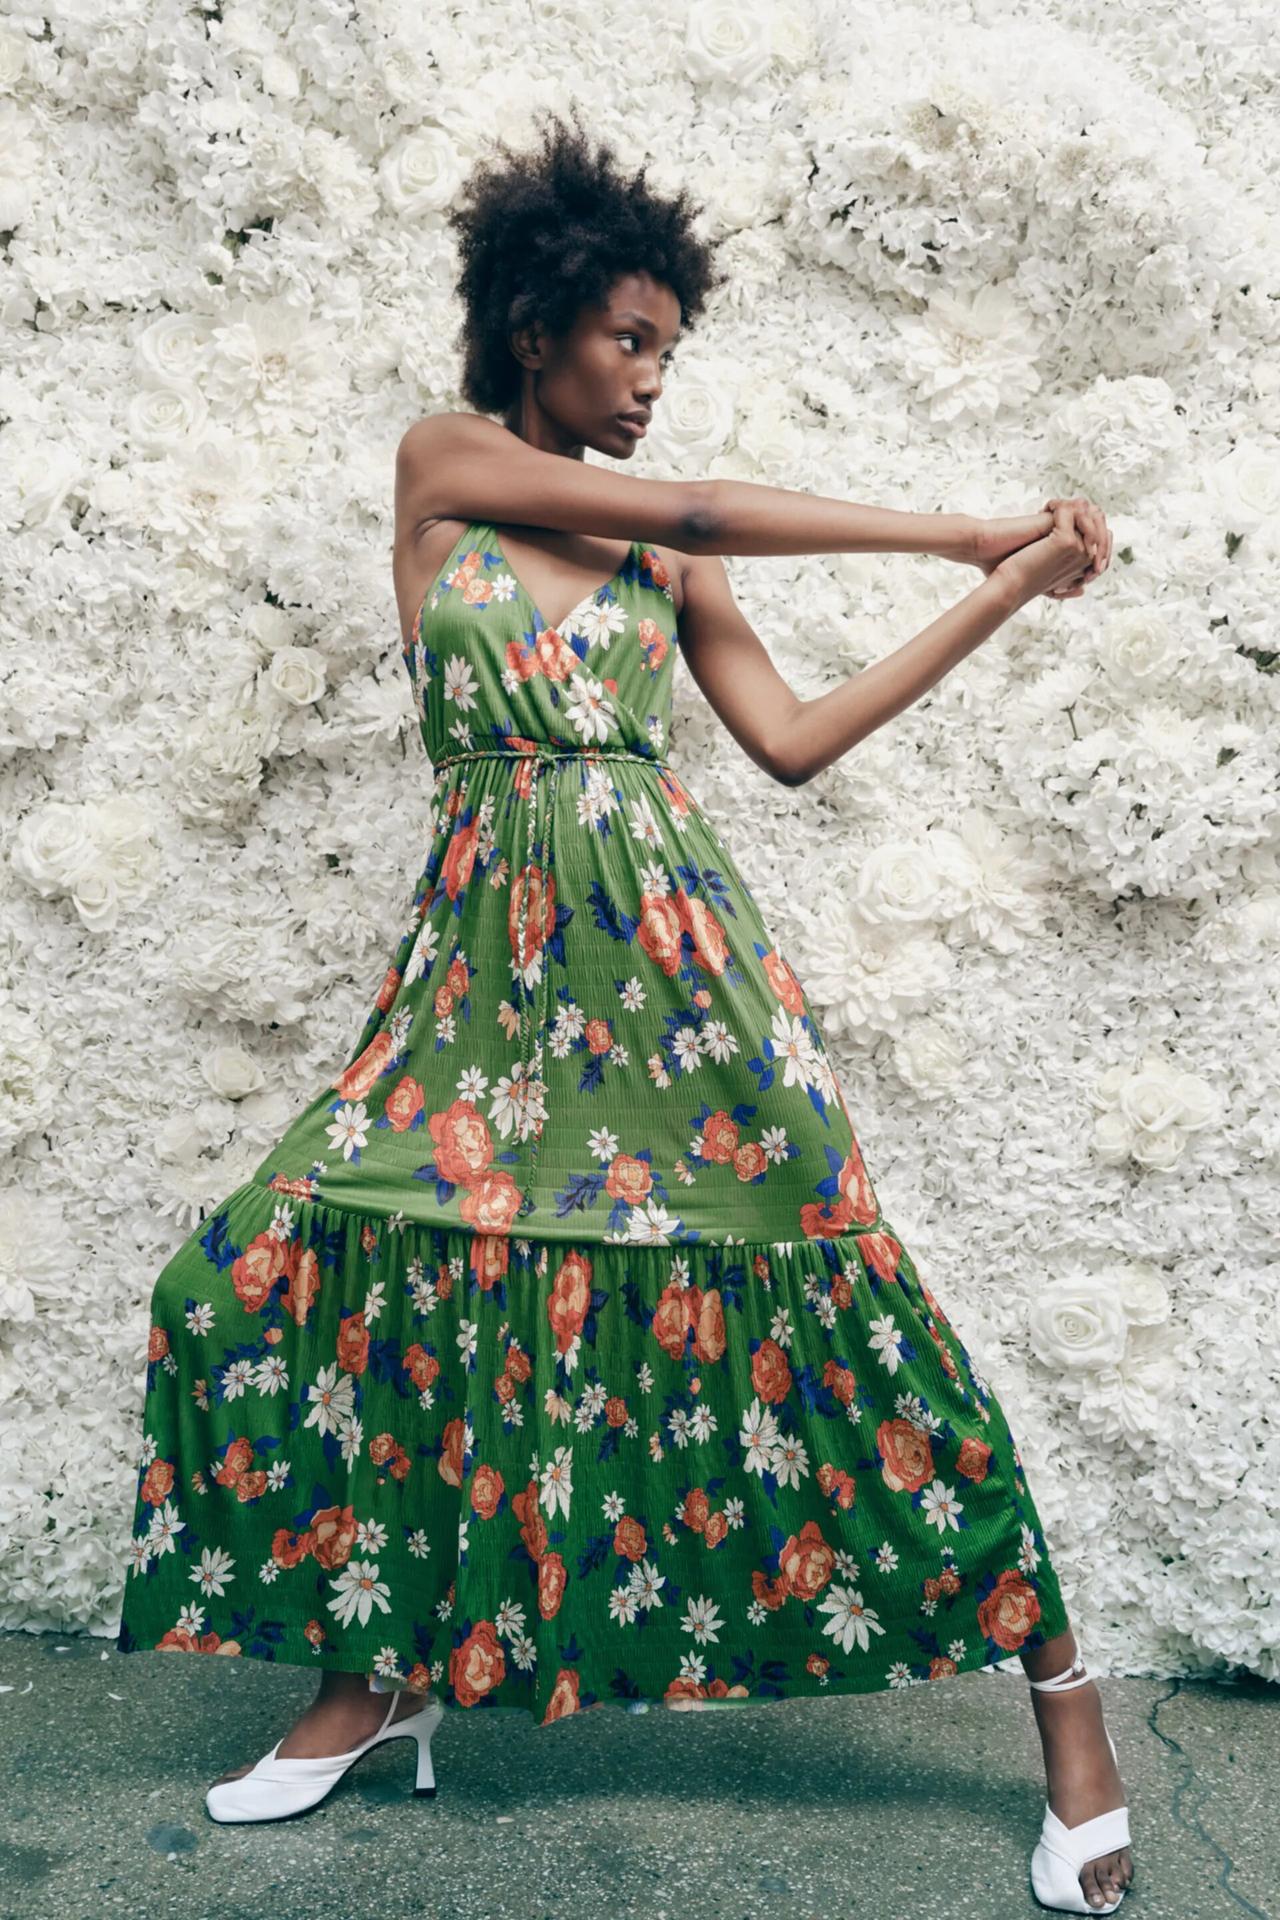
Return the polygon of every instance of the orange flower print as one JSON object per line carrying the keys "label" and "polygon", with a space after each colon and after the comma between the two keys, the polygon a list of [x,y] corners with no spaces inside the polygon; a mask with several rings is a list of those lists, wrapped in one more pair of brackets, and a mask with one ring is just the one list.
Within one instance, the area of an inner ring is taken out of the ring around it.
{"label": "orange flower print", "polygon": [[449,1658],[449,1677],[456,1701],[462,1707],[474,1707],[502,1683],[506,1670],[506,1660],[492,1620],[480,1620],[461,1643],[453,1649]]}
{"label": "orange flower print", "polygon": [[652,1169],[647,1161],[620,1151],[612,1157],[603,1190],[612,1198],[619,1199],[634,1207],[642,1205],[652,1190]]}
{"label": "orange flower print", "polygon": [[532,985],[541,973],[536,967],[547,941],[555,931],[555,879],[535,864],[528,864],[516,876],[510,891],[508,915],[508,931],[511,949],[518,970],[526,985]]}
{"label": "orange flower print", "polygon": [[777,949],[773,948],[763,955],[762,964],[769,985],[786,1011],[793,1016],[799,1015],[805,1011],[804,998],[800,983],[791,967]]}
{"label": "orange flower print", "polygon": [[281,1296],[281,1304],[299,1327],[304,1326],[321,1290],[322,1278],[319,1260],[314,1248],[305,1248],[299,1253],[296,1264],[288,1285]]}
{"label": "orange flower print", "polygon": [[774,1404],[784,1399],[791,1389],[792,1381],[791,1371],[784,1350],[771,1338],[766,1338],[756,1348],[751,1359],[751,1379],[753,1389],[761,1400]]}
{"label": "orange flower print", "polygon": [[295,1240],[285,1240],[273,1229],[256,1236],[232,1266],[232,1282],[237,1299],[245,1312],[258,1312],[268,1300],[281,1276],[291,1277],[299,1255],[299,1243]]}
{"label": "orange flower print", "polygon": [[882,1422],[875,1439],[883,1460],[882,1475],[885,1485],[895,1491],[915,1492],[933,1477],[935,1469],[929,1434],[905,1419],[893,1419]]}
{"label": "orange flower print", "polygon": [[402,1076],[388,1096],[384,1110],[388,1123],[396,1132],[404,1132],[415,1125],[424,1108],[424,1088],[419,1081],[407,1074]]}
{"label": "orange flower print", "polygon": [[978,1621],[982,1631],[1005,1653],[1017,1653],[1041,1617],[1039,1599],[1034,1589],[1020,1572],[1008,1568],[1000,1574],[992,1589],[977,1607]]}
{"label": "orange flower print", "polygon": [[471,1508],[482,1520],[492,1519],[497,1512],[504,1493],[503,1477],[497,1469],[482,1462],[474,1470],[471,1487]]}
{"label": "orange flower print", "polygon": [[456,828],[450,840],[441,867],[440,882],[450,902],[456,902],[470,881],[478,849],[479,837],[478,823],[473,819]]}
{"label": "orange flower print", "polygon": [[698,896],[692,896],[678,888],[673,896],[673,904],[681,925],[691,938],[697,963],[707,971],[717,975],[723,973],[729,958],[727,937],[722,925],[705,901]]}
{"label": "orange flower print", "polygon": [[559,1263],[547,1304],[547,1313],[557,1352],[562,1355],[568,1352],[583,1326],[591,1301],[592,1268],[589,1260],[580,1253],[570,1250]]}
{"label": "orange flower print", "polygon": [[356,1060],[330,1083],[344,1100],[364,1099],[395,1053],[396,1042],[388,1032],[379,1032],[374,1037]]}
{"label": "orange flower print", "polygon": [[494,1152],[493,1140],[486,1122],[471,1101],[458,1098],[445,1110],[431,1114],[428,1120],[428,1128],[436,1147],[435,1163],[440,1177],[456,1185],[469,1186],[478,1181],[491,1164]]}
{"label": "orange flower print", "polygon": [[677,972],[680,962],[683,923],[672,899],[668,895],[645,893],[640,902],[637,938],[643,951],[669,977]]}
{"label": "orange flower print", "polygon": [[521,1194],[512,1177],[503,1170],[493,1169],[473,1181],[459,1206],[459,1218],[478,1233],[505,1236],[509,1234],[521,1201]]}

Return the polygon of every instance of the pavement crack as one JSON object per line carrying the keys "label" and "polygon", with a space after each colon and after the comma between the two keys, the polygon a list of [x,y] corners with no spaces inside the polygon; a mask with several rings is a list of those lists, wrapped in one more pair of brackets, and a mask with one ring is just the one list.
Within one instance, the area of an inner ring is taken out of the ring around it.
{"label": "pavement crack", "polygon": [[[1236,1867],[1233,1858],[1208,1830],[1200,1817],[1200,1809],[1209,1792],[1207,1784],[1197,1776],[1193,1762],[1180,1742],[1156,1723],[1160,1708],[1178,1696],[1183,1689],[1183,1679],[1175,1677],[1170,1680],[1169,1691],[1154,1700],[1147,1716],[1148,1725],[1153,1734],[1175,1753],[1183,1767],[1183,1776],[1175,1785],[1170,1805],[1173,1818],[1185,1831],[1198,1837],[1220,1860],[1219,1884],[1240,1913],[1253,1916],[1253,1920],[1275,1920],[1270,1911],[1257,1906],[1229,1884],[1229,1877]],[[1194,1791],[1194,1804],[1189,1804]]]}

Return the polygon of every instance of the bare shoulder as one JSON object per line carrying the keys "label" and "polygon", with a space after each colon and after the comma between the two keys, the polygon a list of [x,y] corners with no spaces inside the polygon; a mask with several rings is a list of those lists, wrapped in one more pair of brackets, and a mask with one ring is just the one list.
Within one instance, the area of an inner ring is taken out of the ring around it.
{"label": "bare shoulder", "polygon": [[397,465],[413,470],[436,460],[446,448],[452,452],[465,445],[487,448],[513,439],[510,430],[491,417],[471,412],[445,410],[422,418],[412,423],[402,436],[397,449]]}

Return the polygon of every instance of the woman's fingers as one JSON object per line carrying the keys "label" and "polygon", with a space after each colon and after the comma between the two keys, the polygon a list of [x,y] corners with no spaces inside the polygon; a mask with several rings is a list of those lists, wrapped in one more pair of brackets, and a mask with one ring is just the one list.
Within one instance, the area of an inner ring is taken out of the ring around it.
{"label": "woman's fingers", "polygon": [[1106,569],[1110,562],[1112,538],[1101,509],[1083,495],[1066,499],[1056,497],[1045,502],[1044,511],[1051,512],[1064,505],[1072,509],[1077,529],[1085,543],[1089,556],[1089,563],[1085,571],[1085,578],[1096,577]]}

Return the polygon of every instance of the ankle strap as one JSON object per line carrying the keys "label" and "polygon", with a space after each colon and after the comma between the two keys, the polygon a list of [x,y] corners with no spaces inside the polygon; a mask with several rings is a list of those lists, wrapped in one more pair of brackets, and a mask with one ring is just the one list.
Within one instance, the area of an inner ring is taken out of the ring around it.
{"label": "ankle strap", "polygon": [[1032,1687],[1043,1690],[1064,1691],[1085,1684],[1090,1677],[1085,1670],[1083,1656],[1077,1652],[1072,1664],[1059,1675],[1039,1680],[1029,1679],[1029,1683]]}

